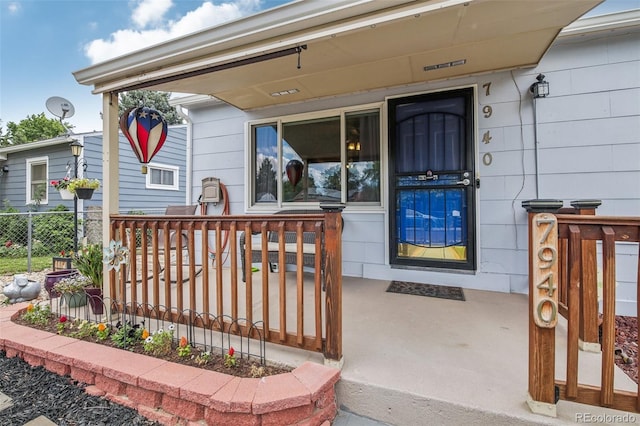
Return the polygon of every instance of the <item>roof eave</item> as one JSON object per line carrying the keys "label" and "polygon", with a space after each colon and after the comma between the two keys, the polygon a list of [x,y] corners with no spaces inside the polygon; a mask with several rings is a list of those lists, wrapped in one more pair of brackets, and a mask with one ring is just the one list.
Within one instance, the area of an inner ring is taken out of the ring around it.
{"label": "roof eave", "polygon": [[[76,71],[72,73],[79,84],[99,86],[101,82],[123,79],[125,75],[137,75],[138,71],[152,64],[160,71],[164,65],[184,61],[211,53],[229,50],[253,43],[312,27],[324,25],[352,17],[385,9],[389,5],[375,0],[299,0],[294,2],[232,21],[134,52]],[[407,3],[413,3],[414,0],[397,0],[392,3],[395,7]],[[458,3],[462,0],[439,0],[443,3]]]}

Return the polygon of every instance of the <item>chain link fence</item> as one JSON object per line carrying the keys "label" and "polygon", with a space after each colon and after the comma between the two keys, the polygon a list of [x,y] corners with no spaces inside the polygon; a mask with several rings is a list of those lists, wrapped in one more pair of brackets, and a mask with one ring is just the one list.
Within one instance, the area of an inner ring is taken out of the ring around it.
{"label": "chain link fence", "polygon": [[[49,265],[53,256],[60,256],[73,251],[74,235],[74,213],[69,211],[52,211],[48,212],[8,213],[0,213],[0,260],[10,264],[12,269],[31,272],[34,261],[38,260],[39,265],[44,262],[43,258],[48,258]],[[81,230],[79,219],[79,235]]]}
{"label": "chain link fence", "polygon": [[[74,211],[62,210],[58,211],[54,210],[46,212],[6,212],[0,213],[0,274],[7,273],[18,273],[31,272],[52,267],[53,257],[66,257],[74,252]],[[78,211],[78,244],[79,248],[84,243],[91,244],[102,243],[102,207],[90,207],[85,211]],[[141,209],[137,210],[122,211],[123,214],[163,214],[165,209]]]}

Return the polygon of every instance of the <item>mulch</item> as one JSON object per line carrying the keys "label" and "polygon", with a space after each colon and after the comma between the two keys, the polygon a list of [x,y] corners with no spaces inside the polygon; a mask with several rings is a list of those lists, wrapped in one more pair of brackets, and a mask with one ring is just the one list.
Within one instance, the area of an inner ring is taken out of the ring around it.
{"label": "mulch", "polygon": [[615,358],[616,365],[621,369],[636,383],[638,383],[638,322],[636,317],[622,316],[616,316],[616,348],[619,350]]}
{"label": "mulch", "polygon": [[43,415],[59,426],[94,425],[159,425],[159,423],[151,421],[140,415],[135,410],[113,403],[106,399],[85,393],[83,384],[75,381],[68,377],[58,375],[48,371],[42,367],[33,367],[18,357],[7,358],[5,351],[0,351],[0,391],[12,398],[13,405],[0,412],[2,426],[22,426],[26,423]]}
{"label": "mulch", "polygon": [[[224,355],[220,352],[211,352],[211,361],[205,364],[200,364],[196,362],[196,357],[203,351],[196,347],[192,348],[191,355],[184,357],[179,356],[177,350],[177,345],[174,343],[172,351],[168,354],[155,356],[167,361],[218,372],[244,378],[269,376],[289,372],[293,369],[291,367],[270,363],[261,366],[257,361],[241,357],[239,352],[236,350],[236,367],[228,367],[224,365]],[[54,334],[58,333],[57,329],[58,321],[56,316],[52,315],[48,323],[44,325],[35,325],[25,321],[19,317],[14,320],[15,323],[28,327],[40,329]],[[149,356],[154,356],[144,351],[142,340],[134,345],[119,349],[137,353]],[[100,340],[90,337],[80,339],[106,346],[117,347],[113,341],[109,338],[105,340]],[[253,367],[261,367],[259,376],[255,375]],[[63,334],[71,337],[68,329]]]}

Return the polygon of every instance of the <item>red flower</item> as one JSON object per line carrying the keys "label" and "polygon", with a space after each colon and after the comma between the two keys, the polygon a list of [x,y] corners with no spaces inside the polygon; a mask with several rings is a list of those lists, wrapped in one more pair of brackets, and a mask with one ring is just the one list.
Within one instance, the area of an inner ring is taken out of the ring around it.
{"label": "red flower", "polygon": [[234,351],[235,352],[233,347],[230,347],[229,352],[228,351],[229,356],[233,356],[234,355]]}
{"label": "red flower", "polygon": [[12,245],[13,245],[12,241],[10,240],[9,240],[5,242],[5,247],[7,247],[7,248],[11,246]]}
{"label": "red flower", "polygon": [[59,322],[62,323],[66,322],[67,321],[67,317],[65,315],[61,315],[59,319]]}
{"label": "red flower", "polygon": [[185,336],[182,336],[180,340],[179,346],[183,348],[187,346],[188,342]]}

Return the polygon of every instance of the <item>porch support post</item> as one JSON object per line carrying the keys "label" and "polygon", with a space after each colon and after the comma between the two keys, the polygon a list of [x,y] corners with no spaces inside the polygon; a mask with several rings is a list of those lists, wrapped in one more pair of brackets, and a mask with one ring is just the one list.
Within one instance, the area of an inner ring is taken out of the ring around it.
{"label": "porch support post", "polygon": [[546,328],[537,325],[534,315],[534,294],[540,291],[534,281],[537,255],[533,253],[534,241],[534,230],[534,217],[540,213],[555,213],[563,204],[561,200],[529,200],[521,202],[528,214],[529,258],[529,331],[528,398],[527,402],[532,412],[553,417],[557,416],[556,406],[557,402],[555,384],[555,327]]}
{"label": "porch support post", "polygon": [[[103,93],[102,97],[103,103],[103,130],[102,153],[102,188],[103,194],[102,203],[102,242],[103,246],[107,246],[113,237],[110,234],[110,215],[119,213],[119,175],[118,170],[119,164],[118,160],[119,154],[119,140],[118,127],[119,123],[118,112],[118,95],[115,93]],[[110,300],[117,296],[111,290],[116,288],[111,284],[111,275],[108,270],[106,264],[103,264],[103,274],[104,278],[103,287],[103,295],[106,300]],[[110,316],[111,303],[105,303],[107,310],[107,314]]]}
{"label": "porch support post", "polygon": [[[601,352],[601,347],[599,340],[599,317],[597,283],[597,265],[596,240],[582,240],[581,278],[580,297],[579,346],[581,350],[591,352]],[[601,205],[602,200],[578,200],[570,202],[577,215],[595,215],[597,207]]]}
{"label": "porch support post", "polygon": [[324,210],[324,246],[325,254],[324,275],[326,291],[325,300],[325,310],[326,342],[324,352],[325,364],[341,368],[343,363],[342,344],[342,243],[341,239],[342,229],[342,218],[341,213],[344,208],[344,204],[337,204],[321,203],[320,207]]}

